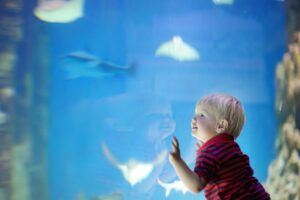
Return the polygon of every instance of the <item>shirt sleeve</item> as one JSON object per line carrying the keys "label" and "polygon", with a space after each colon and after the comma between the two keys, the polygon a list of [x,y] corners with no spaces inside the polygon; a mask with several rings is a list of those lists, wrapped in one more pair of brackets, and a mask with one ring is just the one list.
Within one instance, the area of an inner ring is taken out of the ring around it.
{"label": "shirt sleeve", "polygon": [[216,157],[212,154],[208,152],[200,152],[197,156],[196,163],[194,168],[194,172],[200,177],[204,178],[208,184],[208,182],[209,182],[215,177],[217,169],[217,161]]}

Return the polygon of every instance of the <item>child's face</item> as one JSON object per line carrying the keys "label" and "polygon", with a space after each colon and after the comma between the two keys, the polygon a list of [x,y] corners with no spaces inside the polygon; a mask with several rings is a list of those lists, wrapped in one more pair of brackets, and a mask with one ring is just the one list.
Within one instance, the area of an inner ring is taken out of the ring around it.
{"label": "child's face", "polygon": [[213,114],[212,115],[212,111],[207,110],[200,106],[197,106],[195,111],[195,115],[192,119],[191,125],[192,131],[192,136],[196,138],[202,142],[205,142],[212,137],[216,135],[216,120]]}
{"label": "child's face", "polygon": [[176,124],[173,118],[173,115],[172,110],[170,105],[160,105],[160,106],[156,108],[152,108],[151,112],[148,113],[147,118],[148,125],[147,128],[148,134],[150,134],[151,138],[159,140],[163,140],[173,134],[176,128]]}

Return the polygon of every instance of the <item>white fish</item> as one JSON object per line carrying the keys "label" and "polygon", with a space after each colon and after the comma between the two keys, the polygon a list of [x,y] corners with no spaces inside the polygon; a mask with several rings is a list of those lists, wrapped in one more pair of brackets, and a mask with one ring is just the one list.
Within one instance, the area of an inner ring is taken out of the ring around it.
{"label": "white fish", "polygon": [[55,23],[69,23],[74,21],[79,18],[83,17],[84,13],[83,8],[84,10],[84,0],[68,0],[70,1],[64,0],[42,0],[34,10],[34,15],[41,20],[46,22]]}
{"label": "white fish", "polygon": [[163,182],[159,179],[158,180],[157,179],[158,183],[158,184],[162,186],[165,190],[165,196],[168,197],[172,190],[179,191],[183,193],[184,194],[189,191],[182,182],[183,181],[177,180],[179,181],[175,181],[171,183],[167,183]]}
{"label": "white fish", "polygon": [[217,5],[222,5],[220,4],[228,5],[232,5],[234,2],[234,0],[213,0],[213,3]]}
{"label": "white fish", "polygon": [[191,61],[198,60],[200,56],[196,49],[184,42],[180,36],[174,36],[171,41],[168,41],[164,43],[156,50],[155,55],[158,56],[165,56],[170,57],[178,61]]}
{"label": "white fish", "polygon": [[162,163],[164,160],[167,154],[167,150],[162,151],[153,162],[144,162],[138,161],[134,159],[130,159],[127,163],[123,163],[123,164],[119,163],[109,150],[107,146],[103,143],[102,142],[101,147],[103,152],[106,157],[115,167],[121,171],[126,181],[132,186],[142,181],[148,177],[154,168],[156,166]]}

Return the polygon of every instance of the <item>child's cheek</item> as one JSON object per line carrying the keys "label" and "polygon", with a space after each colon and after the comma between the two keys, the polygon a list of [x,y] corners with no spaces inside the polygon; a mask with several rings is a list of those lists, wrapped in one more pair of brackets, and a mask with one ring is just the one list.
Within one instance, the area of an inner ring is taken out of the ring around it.
{"label": "child's cheek", "polygon": [[209,122],[204,119],[198,121],[198,126],[201,132],[207,132],[211,131],[211,127],[209,123]]}
{"label": "child's cheek", "polygon": [[202,132],[205,131],[206,127],[205,129],[206,126],[203,120],[198,120],[197,124],[198,130]]}

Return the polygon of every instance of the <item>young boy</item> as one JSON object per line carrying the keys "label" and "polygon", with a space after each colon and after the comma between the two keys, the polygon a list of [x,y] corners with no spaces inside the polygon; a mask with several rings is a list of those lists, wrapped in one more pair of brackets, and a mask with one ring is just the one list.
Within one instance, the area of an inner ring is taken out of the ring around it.
{"label": "young boy", "polygon": [[178,140],[174,136],[172,144],[172,151],[170,152],[169,159],[179,177],[185,186],[193,193],[199,193],[203,188],[206,199],[217,200],[261,200],[270,199],[269,194],[265,191],[263,187],[253,175],[253,171],[249,163],[249,157],[241,152],[239,145],[234,141],[239,135],[243,127],[245,119],[243,108],[239,100],[232,96],[224,94],[211,94],[202,98],[197,104],[195,111],[196,115],[192,119],[191,123],[192,135],[202,144],[197,151],[197,157],[195,167],[193,172],[181,158]]}

